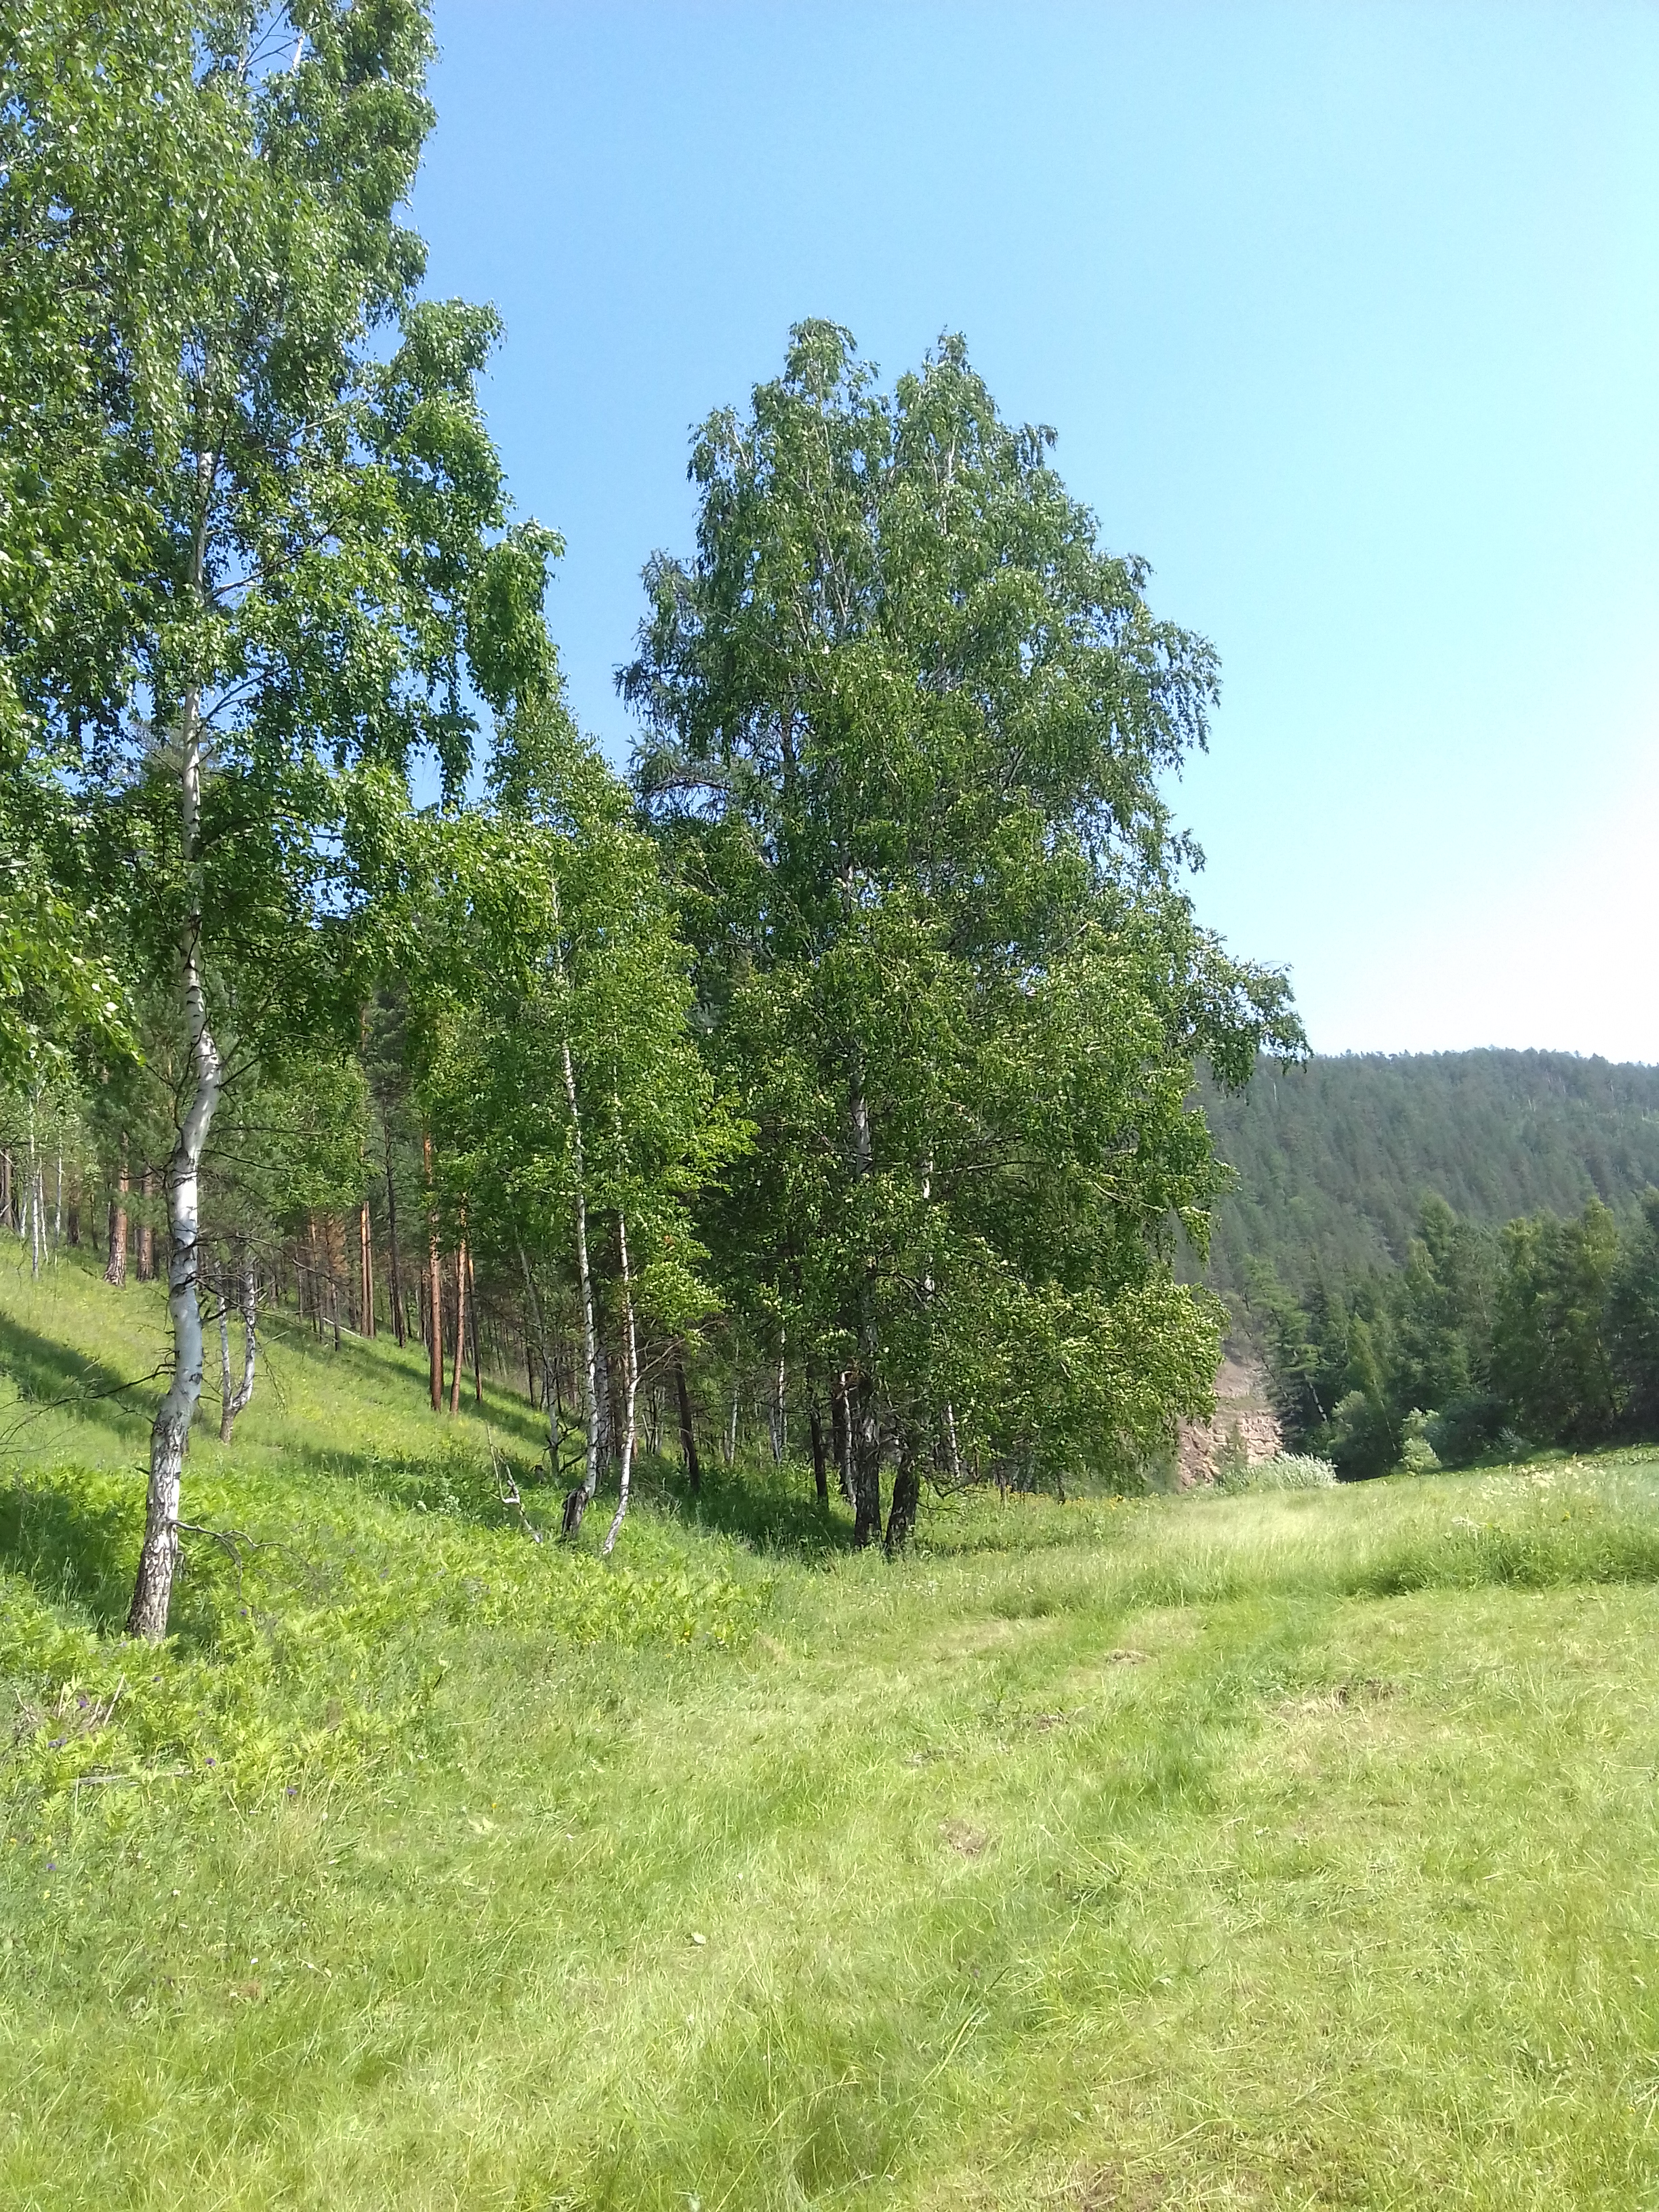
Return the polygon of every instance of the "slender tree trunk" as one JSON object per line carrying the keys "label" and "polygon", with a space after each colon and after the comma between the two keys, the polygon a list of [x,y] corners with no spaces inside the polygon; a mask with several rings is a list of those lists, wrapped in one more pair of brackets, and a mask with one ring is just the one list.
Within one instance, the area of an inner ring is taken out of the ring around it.
{"label": "slender tree trunk", "polygon": [[725,1462],[729,1467],[734,1467],[738,1429],[740,1392],[740,1382],[734,1374],[732,1386],[728,1423],[725,1443]]}
{"label": "slender tree trunk", "polygon": [[[854,1543],[863,1547],[880,1537],[882,1526],[880,1486],[882,1448],[877,1378],[879,1356],[879,1339],[872,1272],[867,1269],[860,1287],[859,1355],[852,1406],[852,1470],[854,1515]],[[849,1091],[849,1109],[855,1176],[861,1181],[872,1174],[872,1150],[867,1103],[857,1053],[853,1055]]]}
{"label": "slender tree trunk", "polygon": [[0,1147],[0,1223],[8,1227],[11,1226],[13,1177],[12,1156],[9,1147]]}
{"label": "slender tree trunk", "polygon": [[155,1274],[154,1225],[148,1209],[155,1194],[155,1181],[154,1170],[146,1166],[140,1179],[140,1194],[145,1202],[145,1211],[141,1214],[137,1229],[136,1274],[140,1283],[152,1280]]}
{"label": "slender tree trunk", "polygon": [[442,1344],[441,1283],[435,1198],[433,1184],[433,1158],[430,1135],[423,1133],[422,1141],[428,1211],[428,1273],[429,1382],[431,1407],[435,1414],[442,1410],[444,1383]]}
{"label": "slender tree trunk", "polygon": [[556,1480],[559,1470],[559,1443],[556,1385],[551,1365],[543,1310],[523,1245],[520,1241],[518,1249],[532,1317],[537,1334],[541,1365],[543,1393],[548,1424],[550,1454],[550,1480]]}
{"label": "slender tree trunk", "polygon": [[629,1500],[631,1471],[635,1449],[639,1361],[625,1218],[618,1213],[617,1226],[621,1280],[624,1376],[624,1402],[617,1505],[601,1550],[605,1556],[611,1552],[625,1517]]}
{"label": "slender tree trunk", "polygon": [[449,1409],[452,1417],[459,1414],[462,1370],[465,1360],[466,1310],[467,1245],[465,1231],[463,1225],[454,1258],[455,1299],[453,1352],[451,1376]]}
{"label": "slender tree trunk", "polygon": [[608,1458],[613,1466],[620,1468],[625,1423],[623,1415],[623,1401],[625,1391],[626,1357],[619,1363],[615,1356],[605,1354],[602,1343],[601,1350],[605,1415],[605,1442]]}
{"label": "slender tree trunk", "polygon": [[324,1246],[327,1264],[328,1303],[334,1349],[337,1353],[341,1346],[339,1278],[343,1264],[343,1225],[331,1213],[325,1217]]}
{"label": "slender tree trunk", "polygon": [[597,1491],[599,1453],[599,1351],[593,1291],[587,1244],[584,1149],[573,1065],[568,1039],[562,1042],[562,1064],[568,1109],[572,1121],[574,1164],[575,1171],[575,1226],[579,1287],[583,1322],[585,1410],[586,1419],[586,1456],[582,1480],[566,1498],[562,1532],[568,1539],[578,1534],[586,1509]]}
{"label": "slender tree trunk", "polygon": [[881,1477],[882,1443],[875,1379],[863,1363],[855,1376],[850,1410],[852,1413],[852,1470],[854,1516],[854,1542],[861,1547],[878,1539],[882,1528]]}
{"label": "slender tree trunk", "polygon": [[109,1213],[106,1280],[114,1286],[125,1286],[127,1278],[128,1216],[123,1201],[130,1188],[126,1157],[126,1139],[123,1136],[117,1193],[112,1197]]}
{"label": "slender tree trunk", "polygon": [[374,1289],[371,1219],[368,1201],[366,1195],[361,1202],[359,1223],[361,1285],[360,1301],[360,1333],[371,1340],[375,1335]]}
{"label": "slender tree trunk", "polygon": [[[201,922],[194,913],[185,921],[179,951],[191,1092],[176,1134],[165,1178],[169,1226],[168,1303],[173,1336],[173,1374],[153,1424],[143,1541],[126,1629],[134,1636],[158,1641],[166,1632],[178,1551],[178,1515],[185,1449],[203,1382],[204,1349],[198,1298],[200,1164],[222,1085],[222,1064],[209,1025],[204,984],[199,963]],[[192,690],[185,694],[181,730],[181,852],[185,868],[193,878],[199,818],[201,781],[199,695]],[[198,465],[204,495],[194,559],[194,580],[199,590],[210,467]]]}
{"label": "slender tree trunk", "polygon": [[227,1445],[232,1442],[234,1420],[251,1403],[256,1380],[258,1283],[257,1263],[251,1246],[245,1243],[241,1253],[240,1276],[240,1304],[244,1337],[244,1360],[241,1381],[233,1394],[230,1389],[228,1332],[224,1296],[221,1299],[222,1352],[225,1391],[222,1401],[221,1441]]}
{"label": "slender tree trunk", "polygon": [[774,1465],[781,1465],[787,1452],[787,1407],[786,1396],[787,1379],[785,1354],[781,1336],[775,1372],[770,1426]]}
{"label": "slender tree trunk", "polygon": [[78,1184],[72,1191],[67,1210],[66,1237],[70,1249],[79,1249],[82,1242],[81,1225],[81,1204]]}
{"label": "slender tree trunk", "polygon": [[830,1391],[832,1446],[839,1484],[844,1501],[851,1504],[853,1496],[851,1466],[850,1425],[847,1393],[847,1373],[842,1370],[834,1376]]}
{"label": "slender tree trunk", "polygon": [[470,1246],[464,1246],[471,1341],[475,1401],[481,1407],[483,1402],[481,1373],[481,1352],[475,1267]]}
{"label": "slender tree trunk", "polygon": [[676,1358],[674,1367],[682,1453],[690,1488],[694,1495],[701,1493],[701,1474],[692,1410],[683,1358]]}
{"label": "slender tree trunk", "polygon": [[817,1383],[809,1377],[808,1419],[816,1496],[820,1505],[827,1505],[829,1499],[828,1475],[821,1407]]}
{"label": "slender tree trunk", "polygon": [[906,1434],[901,1437],[885,1534],[885,1548],[890,1557],[904,1548],[914,1531],[919,1503],[921,1462],[911,1439]]}
{"label": "slender tree trunk", "polygon": [[963,1479],[957,1431],[953,1407],[947,1401],[944,1409],[943,1424],[947,1467],[953,1486],[961,1487]]}
{"label": "slender tree trunk", "polygon": [[30,1218],[29,1236],[32,1279],[38,1280],[40,1270],[44,1237],[44,1197],[43,1176],[38,1153],[35,1127],[35,1102],[32,1094],[28,1107],[29,1184],[28,1200]]}
{"label": "slender tree trunk", "polygon": [[392,1311],[396,1340],[400,1349],[405,1345],[404,1291],[401,1273],[392,1140],[389,1122],[383,1122],[385,1140]]}

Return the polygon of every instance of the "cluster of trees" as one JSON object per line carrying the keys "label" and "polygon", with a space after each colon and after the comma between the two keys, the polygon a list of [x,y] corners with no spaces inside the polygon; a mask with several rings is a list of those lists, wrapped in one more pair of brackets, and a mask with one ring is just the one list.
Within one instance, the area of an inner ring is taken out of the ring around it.
{"label": "cluster of trees", "polygon": [[1191,1084],[1200,1058],[1224,1088],[1301,1041],[1282,976],[1232,960],[1193,918],[1166,784],[1205,729],[1217,678],[1210,648],[1150,611],[1140,564],[1109,555],[1048,460],[1051,434],[1005,423],[956,339],[884,391],[842,330],[803,324],[779,376],[697,435],[696,549],[651,562],[636,654],[620,678],[642,730],[631,781],[617,776],[571,725],[543,608],[556,536],[513,515],[477,386],[498,331],[487,310],[422,297],[422,246],[398,220],[427,130],[429,27],[421,0],[25,1],[0,80],[0,956],[4,1209],[40,1266],[57,1241],[98,1240],[108,1272],[166,1274],[173,1352],[155,1422],[132,1632],[165,1632],[186,1449],[217,1324],[223,1434],[254,1385],[258,1307],[280,1297],[325,1330],[421,1335],[434,1410],[511,1369],[548,1407],[549,1462],[573,1534],[611,1465],[622,1522],[637,1443],[678,1435],[690,1480],[757,1407],[777,1455],[805,1432],[820,1494],[842,1482],[862,1540],[905,1540],[927,1477],[1039,1481],[1117,1463],[1208,1403],[1222,1309],[1175,1274],[1178,1240],[1200,1247],[1221,1176]]}
{"label": "cluster of trees", "polygon": [[1425,1199],[1403,1267],[1334,1287],[1318,1278],[1296,1295],[1267,1264],[1255,1267],[1249,1296],[1249,1321],[1266,1346],[1277,1412],[1297,1448],[1328,1454],[1348,1478],[1470,1462],[1492,1451],[1546,1444],[1580,1447],[1659,1434],[1659,1190],[1650,1188],[1622,1218],[1594,1198],[1573,1218],[1543,1211],[1495,1228],[1460,1216],[1439,1196]]}
{"label": "cluster of trees", "polygon": [[1549,1052],[1486,1049],[1458,1053],[1314,1057],[1294,1067],[1267,1071],[1246,1089],[1231,1094],[1200,1082],[1200,1095],[1218,1151],[1235,1170],[1237,1182],[1214,1209],[1207,1259],[1189,1270],[1225,1297],[1246,1293],[1252,1263],[1267,1262],[1287,1283],[1347,1280],[1404,1266],[1424,1191],[1435,1191],[1459,1212],[1495,1228],[1525,1213],[1577,1213],[1592,1195],[1618,1210],[1659,1182],[1659,1069]]}

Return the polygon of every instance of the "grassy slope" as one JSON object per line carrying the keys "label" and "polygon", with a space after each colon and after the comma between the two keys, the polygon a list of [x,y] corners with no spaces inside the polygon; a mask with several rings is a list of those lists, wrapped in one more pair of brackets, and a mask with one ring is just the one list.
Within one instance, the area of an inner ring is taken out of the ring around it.
{"label": "grassy slope", "polygon": [[[933,1513],[927,1547],[897,1570],[847,1554],[839,1522],[717,1491],[695,1528],[661,1479],[624,1538],[623,1573],[532,1545],[493,1504],[479,1428],[423,1413],[416,1365],[385,1346],[325,1352],[295,1340],[231,1453],[196,1444],[186,1511],[290,1545],[250,1555],[242,1577],[198,1538],[176,1647],[150,1667],[108,1633],[136,1549],[143,1419],[111,1408],[1,1419],[19,1480],[1,1515],[0,1654],[18,1712],[0,1863],[0,2201],[18,2206],[584,2207],[1630,2206],[1659,2200],[1659,1843],[1654,1828],[1659,1465],[1626,1459],[1311,1495],[1070,1507],[981,1501]],[[38,1294],[7,1267],[0,1279],[0,1362],[41,1401],[89,1353],[110,1382],[155,1364],[159,1311],[145,1292],[109,1293],[67,1266]],[[528,1464],[535,1429],[521,1405],[495,1431]],[[151,1772],[137,1784],[72,1786],[87,1771]]]}

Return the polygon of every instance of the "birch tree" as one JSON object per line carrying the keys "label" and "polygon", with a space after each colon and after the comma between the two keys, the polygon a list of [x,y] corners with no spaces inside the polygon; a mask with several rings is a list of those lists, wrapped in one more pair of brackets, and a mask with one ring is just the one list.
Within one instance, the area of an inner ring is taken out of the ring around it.
{"label": "birch tree", "polygon": [[489,805],[432,817],[417,827],[404,939],[418,1017],[413,1026],[422,1091],[450,1176],[465,1183],[474,1236],[524,1275],[533,1304],[532,1255],[552,1261],[574,1280],[585,1429],[581,1468],[562,1504],[563,1533],[576,1536],[600,1480],[602,1370],[610,1356],[620,1361],[619,1504],[605,1548],[621,1528],[634,1460],[642,1323],[672,1333],[691,1328],[713,1304],[689,1203],[741,1146],[744,1133],[723,1107],[690,1033],[687,957],[652,842],[635,826],[628,792],[572,730],[553,687],[538,704],[503,720],[491,765]]}
{"label": "birch tree", "polygon": [[[178,1107],[165,1176],[173,1371],[152,1431],[145,1532],[128,1628],[143,1638],[164,1634],[173,1577],[184,1444],[202,1387],[201,1164],[226,1077],[349,1017],[362,987],[347,853],[351,821],[390,804],[412,754],[429,750],[452,788],[465,774],[472,734],[465,683],[503,702],[544,635],[521,617],[550,541],[531,525],[504,537],[505,494],[474,389],[497,328],[488,311],[418,300],[422,245],[397,219],[432,117],[422,91],[430,29],[417,0],[294,0],[290,7],[174,3],[144,15],[155,36],[96,51],[94,9],[46,9],[46,52],[72,29],[92,80],[112,70],[161,116],[163,194],[137,193],[156,228],[94,274],[100,377],[85,402],[125,495],[118,557],[63,582],[58,625],[101,647],[25,669],[39,721],[104,812],[106,878],[123,890],[135,958],[172,996]],[[70,194],[70,220],[40,250],[77,253],[76,189],[102,222],[115,198],[100,166],[67,161],[45,66],[18,91],[26,111],[15,169],[54,165],[22,198],[33,210]]]}
{"label": "birch tree", "polygon": [[899,1468],[887,1540],[908,1534],[923,1464],[1000,1458],[1033,1477],[1111,1458],[1206,1404],[1218,1350],[1218,1310],[1170,1273],[1177,1224],[1200,1243],[1219,1176],[1201,1117],[1186,1103],[1197,1055],[1238,1081],[1264,1042],[1294,1049],[1299,1037],[1282,977],[1234,962],[1196,926],[1180,878],[1196,856],[1170,817],[1167,781],[1205,737],[1218,679],[1209,645],[1151,611],[1144,563],[1102,550],[1093,517],[1068,495],[1048,459],[1051,432],[1004,423],[956,338],[884,393],[843,331],[820,322],[795,331],[783,376],[702,427],[691,458],[700,501],[696,554],[647,568],[651,609],[623,686],[644,720],[635,775],[681,883],[710,1059],[762,1135],[707,1227],[722,1284],[846,1382],[857,1539],[881,1535],[883,1462]]}

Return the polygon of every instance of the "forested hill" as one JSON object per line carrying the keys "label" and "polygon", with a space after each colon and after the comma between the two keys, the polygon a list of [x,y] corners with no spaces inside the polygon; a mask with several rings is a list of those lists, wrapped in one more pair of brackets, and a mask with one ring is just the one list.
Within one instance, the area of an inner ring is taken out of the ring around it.
{"label": "forested hill", "polygon": [[1494,1224],[1541,1209],[1574,1212],[1594,1194],[1617,1208],[1659,1180],[1659,1068],[1558,1053],[1489,1050],[1418,1055],[1348,1054],[1280,1071],[1265,1062],[1246,1092],[1231,1099],[1206,1086],[1204,1101],[1220,1156],[1237,1170],[1237,1188],[1218,1208],[1207,1279],[1223,1291],[1243,1290],[1249,1261],[1269,1261],[1288,1283],[1304,1283],[1321,1270],[1334,1280],[1401,1262],[1425,1193],[1437,1192],[1462,1215]]}

